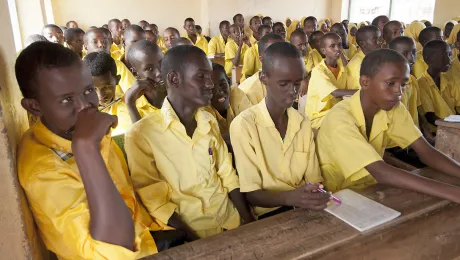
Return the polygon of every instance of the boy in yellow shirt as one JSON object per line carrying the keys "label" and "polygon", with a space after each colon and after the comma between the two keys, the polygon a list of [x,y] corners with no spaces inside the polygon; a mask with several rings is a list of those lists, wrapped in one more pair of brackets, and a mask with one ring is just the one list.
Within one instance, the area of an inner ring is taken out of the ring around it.
{"label": "boy in yellow shirt", "polygon": [[374,19],[371,24],[372,25],[378,28],[381,34],[379,35],[383,35],[383,29],[385,25],[386,24],[391,20],[385,15],[381,15],[374,18]]}
{"label": "boy in yellow shirt", "polygon": [[[435,40],[443,40],[443,33],[441,29],[437,27],[427,27],[420,32],[419,37],[419,41],[422,46],[424,46],[429,42]],[[421,77],[426,70],[427,70],[428,66],[424,59],[423,52],[423,47],[422,50],[419,52],[412,72],[417,79]]]}
{"label": "boy in yellow shirt", "polygon": [[[247,79],[238,86],[242,90],[243,90],[248,98],[252,105],[255,105],[261,102],[266,95],[266,89],[260,80],[259,75],[260,77],[260,72],[256,72],[255,74]],[[262,63],[264,54],[263,54],[266,49],[272,44],[276,42],[281,42],[286,41],[282,37],[277,34],[271,33],[261,38],[261,39],[258,43],[259,58]]]}
{"label": "boy in yellow shirt", "polygon": [[129,174],[126,162],[121,151],[107,134],[111,127],[116,126],[118,117],[97,111],[98,97],[94,88],[91,75],[78,56],[70,50],[59,45],[47,42],[39,42],[31,45],[22,51],[16,62],[16,75],[23,97],[21,104],[26,110],[41,119],[23,135],[18,151],[18,173],[19,181],[25,192],[43,241],[48,249],[56,254],[59,259],[135,259],[145,257],[163,249],[161,240],[152,238],[160,233],[173,231],[158,231],[169,228],[163,223],[151,218],[143,206],[136,198]]}
{"label": "boy in yellow shirt", "polygon": [[85,32],[82,30],[78,28],[71,28],[65,31],[64,37],[68,47],[70,49],[79,55],[80,58],[83,58],[83,48],[84,42],[83,40]]}
{"label": "boy in yellow shirt", "polygon": [[309,54],[313,62],[313,67],[316,67],[323,60],[325,56],[321,53],[320,48],[321,50],[321,39],[324,35],[325,34],[321,31],[316,31],[311,34],[311,37],[307,38],[309,39],[309,44],[311,47]]}
{"label": "boy in yellow shirt", "polygon": [[[262,18],[262,25],[266,25],[270,26],[271,29],[273,26],[273,21],[271,17],[267,16],[266,16]],[[285,25],[288,27],[289,27],[289,25]]]}
{"label": "boy in yellow shirt", "polygon": [[356,34],[356,39],[358,46],[359,44],[360,49],[350,61],[347,66],[347,89],[360,89],[360,83],[359,81],[361,64],[365,56],[370,52],[377,49],[381,49],[381,34],[379,30],[376,26],[370,25],[372,26],[363,26],[359,28]]}
{"label": "boy in yellow shirt", "polygon": [[[140,26],[136,25],[131,25],[124,31],[122,43],[123,43],[123,50],[124,54],[123,55],[120,59],[125,65],[125,66],[131,70],[132,70],[132,66],[126,58],[126,54],[129,52],[129,48],[136,42],[141,40],[145,40],[146,38],[145,32]],[[124,91],[126,91],[125,88]]]}
{"label": "boy in yellow shirt", "polygon": [[184,27],[183,27],[186,31],[186,35],[184,35],[184,37],[190,40],[193,44],[201,49],[206,53],[208,52],[208,41],[204,37],[200,35],[196,32],[195,21],[191,18],[187,18],[184,22]]}
{"label": "boy in yellow shirt", "polygon": [[228,77],[232,76],[232,68],[241,65],[244,60],[244,55],[248,48],[248,44],[250,44],[247,38],[244,37],[243,33],[240,28],[240,27],[234,24],[230,26],[230,35],[225,48],[225,69]]}
{"label": "boy in yellow shirt", "polygon": [[213,94],[212,67],[205,53],[195,46],[178,46],[171,49],[165,54],[161,66],[162,79],[166,82],[168,95],[161,109],[134,124],[126,136],[125,143],[131,175],[135,189],[151,215],[172,226],[187,231],[189,240],[201,238],[217,234],[227,229],[233,229],[239,226],[242,217],[245,223],[253,221],[254,219],[239,189],[239,182],[226,146],[221,136],[216,119],[203,108],[210,105]]}
{"label": "boy in yellow shirt", "polygon": [[245,20],[243,15],[239,13],[240,14],[236,14],[233,18],[233,24],[237,25],[241,30],[244,34],[244,38],[249,40],[251,38],[252,34],[252,30],[248,27],[245,24]]}
{"label": "boy in yellow shirt", "polygon": [[[112,33],[107,29],[103,27],[100,28],[95,28],[98,29],[100,29],[103,33],[105,37],[110,43],[109,48],[110,46],[109,52],[114,60],[119,61],[121,57],[122,57],[124,53],[124,48],[123,50],[122,46],[120,50],[116,45],[113,44]],[[91,29],[91,30],[95,30],[96,29]]]}
{"label": "boy in yellow shirt", "polygon": [[[261,69],[262,65],[259,58],[258,45],[257,41],[253,46],[248,49],[244,55],[242,71],[242,78],[240,79],[240,83],[241,83],[247,78],[248,78],[253,75],[258,71]],[[272,32],[272,28],[270,26],[266,25],[261,25],[259,28],[258,34],[261,38],[267,34]]]}
{"label": "boy in yellow shirt", "polygon": [[450,200],[456,203],[460,203],[460,188],[451,185],[421,177],[398,168],[386,164],[382,158],[385,148],[398,146],[404,148],[410,146],[427,166],[436,170],[460,178],[460,165],[432,147],[428,143],[414,124],[408,111],[400,102],[402,89],[410,75],[410,69],[404,57],[392,50],[386,49],[380,49],[367,54],[362,64],[360,83],[362,88],[351,98],[343,101],[332,109],[326,117],[316,139],[319,161],[326,188],[332,192],[348,188],[363,188],[376,183],[381,183]]}
{"label": "boy in yellow shirt", "polygon": [[308,39],[304,31],[300,29],[298,29],[293,32],[292,33],[290,39],[290,43],[295,46],[303,58],[305,69],[306,67],[306,77],[308,77],[314,67],[313,60],[311,56],[309,54],[308,43]]}
{"label": "boy in yellow shirt", "polygon": [[163,38],[165,43],[165,47],[166,47],[168,51],[172,46],[173,41],[176,39],[180,38],[180,34],[178,30],[177,29],[172,27],[168,27],[164,32],[163,34]]}
{"label": "boy in yellow shirt", "polygon": [[312,129],[319,129],[324,118],[332,107],[345,96],[352,96],[357,90],[347,90],[346,87],[347,72],[340,59],[342,55],[342,40],[336,33],[328,33],[321,38],[321,52],[325,55],[325,59],[317,66],[312,71],[307,94],[307,100],[305,110],[311,121]]}
{"label": "boy in yellow shirt", "polygon": [[227,42],[228,38],[230,34],[230,23],[227,21],[221,21],[219,25],[220,35],[214,37],[209,41],[208,48],[208,55],[224,55],[225,53],[225,46]]}
{"label": "boy in yellow shirt", "polygon": [[124,30],[124,29],[120,20],[118,19],[113,19],[108,22],[108,28],[112,35],[113,44],[111,47],[110,51],[112,52],[118,50],[120,50],[122,46],[122,41]]}
{"label": "boy in yellow shirt", "polygon": [[280,35],[285,41],[286,39],[286,29],[284,24],[280,22],[276,22],[273,26],[273,31],[274,33]]}
{"label": "boy in yellow shirt", "polygon": [[159,30],[157,25],[155,24],[150,24],[151,31],[155,34],[157,38],[157,42],[156,43],[161,49],[163,53],[165,53],[167,49],[165,45],[163,37],[159,34]]}
{"label": "boy in yellow shirt", "polygon": [[252,34],[250,38],[251,47],[258,41],[259,41],[261,37],[258,33],[259,28],[262,24],[262,20],[261,17],[257,16],[255,16],[250,19],[250,29],[252,30]]}
{"label": "boy in yellow shirt", "polygon": [[432,132],[436,132],[435,120],[443,119],[451,115],[457,114],[457,109],[460,105],[460,89],[457,85],[446,73],[449,69],[451,65],[451,47],[443,41],[435,40],[430,42],[429,42],[424,46],[423,53],[424,59],[428,65],[428,69],[422,75],[418,80],[418,82],[424,115],[429,123],[431,124]]}
{"label": "boy in yellow shirt", "polygon": [[64,43],[64,36],[63,32],[59,26],[53,24],[49,24],[44,26],[41,33],[49,42],[58,43],[58,44],[63,45]]}
{"label": "boy in yellow shirt", "polygon": [[336,34],[341,37],[342,43],[342,50],[341,61],[345,68],[347,65],[349,60],[356,54],[357,50],[357,49],[354,45],[349,43],[348,39],[348,35],[343,24],[341,23],[336,23],[331,26],[330,31],[331,32]]}
{"label": "boy in yellow shirt", "polygon": [[[267,88],[267,95],[260,103],[248,109],[235,118],[230,128],[231,138],[240,180],[240,187],[251,205],[255,207],[255,214],[261,219],[298,207],[314,210],[321,210],[325,208],[330,198],[329,194],[316,192],[322,179],[315,151],[314,135],[311,129],[309,119],[304,117],[292,107],[297,97],[297,93],[306,73],[301,56],[294,46],[286,42],[273,43],[265,52],[262,71],[259,78]],[[279,82],[284,82],[281,86]]]}
{"label": "boy in yellow shirt", "polygon": [[123,30],[124,30],[131,25],[131,23],[129,19],[124,19],[121,21]]}
{"label": "boy in yellow shirt", "polygon": [[317,31],[318,27],[318,22],[316,18],[312,16],[308,16],[304,21],[303,27],[303,31],[304,31],[308,38],[309,39],[310,39],[313,32]]}
{"label": "boy in yellow shirt", "polygon": [[403,36],[404,32],[404,28],[401,22],[394,20],[389,22],[384,25],[382,35],[383,39],[382,48],[389,48],[389,45],[392,40],[398,37]]}
{"label": "boy in yellow shirt", "polygon": [[143,30],[150,29],[150,23],[144,20],[142,20],[138,23],[138,27],[139,25]]}

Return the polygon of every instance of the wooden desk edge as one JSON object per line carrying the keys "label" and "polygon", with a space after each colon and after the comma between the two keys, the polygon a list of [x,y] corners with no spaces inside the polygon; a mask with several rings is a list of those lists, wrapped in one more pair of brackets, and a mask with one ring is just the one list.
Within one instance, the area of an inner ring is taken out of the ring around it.
{"label": "wooden desk edge", "polygon": [[460,123],[452,122],[447,122],[443,120],[438,120],[434,123],[438,126],[453,128],[460,129]]}

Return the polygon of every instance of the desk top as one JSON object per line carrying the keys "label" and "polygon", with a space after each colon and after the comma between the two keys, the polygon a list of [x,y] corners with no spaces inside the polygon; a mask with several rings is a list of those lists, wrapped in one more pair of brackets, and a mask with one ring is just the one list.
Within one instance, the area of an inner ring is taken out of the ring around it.
{"label": "desk top", "polygon": [[[357,259],[357,252],[366,253],[359,250],[365,240],[378,241],[373,244],[376,248],[380,245],[378,237],[385,232],[396,232],[400,230],[400,226],[408,226],[402,231],[404,235],[407,230],[417,230],[425,228],[428,221],[432,222],[444,218],[450,217],[449,220],[456,220],[460,212],[460,206],[450,206],[450,211],[445,213],[443,208],[451,202],[429,196],[378,184],[363,190],[356,190],[361,194],[382,204],[402,213],[400,217],[368,231],[361,233],[337,218],[324,211],[316,212],[302,209],[298,209],[283,213],[270,218],[254,222],[220,234],[174,248],[149,257],[144,259],[284,259],[305,258],[317,259],[321,257],[325,259],[336,259],[344,253],[340,251],[344,249],[355,248],[345,251],[351,254]],[[460,185],[460,180],[443,175],[429,169],[416,170],[412,173],[438,180]],[[429,215],[439,211],[441,215],[432,219]],[[417,241],[418,236],[413,234],[408,241]],[[460,224],[454,228],[460,231]],[[416,220],[422,218],[426,220]]]}
{"label": "desk top", "polygon": [[443,120],[438,120],[435,122],[437,126],[442,126],[447,127],[460,129],[460,123],[451,122],[447,122]]}

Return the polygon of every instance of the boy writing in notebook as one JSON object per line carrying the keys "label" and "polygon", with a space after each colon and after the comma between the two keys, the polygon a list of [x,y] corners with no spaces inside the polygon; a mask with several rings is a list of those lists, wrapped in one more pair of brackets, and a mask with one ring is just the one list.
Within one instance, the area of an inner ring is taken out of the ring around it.
{"label": "boy writing in notebook", "polygon": [[321,38],[321,52],[325,55],[325,59],[317,66],[312,71],[307,94],[307,101],[305,109],[306,113],[311,120],[311,125],[313,129],[319,129],[324,118],[332,107],[345,96],[354,94],[357,90],[347,90],[346,87],[347,72],[340,59],[342,55],[342,40],[336,33],[328,33]]}
{"label": "boy writing in notebook", "polygon": [[[240,82],[242,82],[247,78],[248,78],[253,75],[258,71],[261,69],[262,65],[259,58],[258,46],[258,42],[256,42],[248,49],[244,55],[242,73],[243,74],[241,80],[240,78]],[[258,34],[261,38],[267,34],[272,32],[272,28],[270,26],[266,25],[261,25],[258,30]]]}
{"label": "boy writing in notebook", "polygon": [[[429,42],[435,40],[443,41],[443,33],[441,29],[437,27],[429,27],[422,30],[419,35],[419,41],[422,46],[424,46]],[[419,52],[412,71],[414,75],[417,79],[421,77],[423,74],[428,68],[428,66],[424,59],[423,52],[423,47],[422,50]]]}
{"label": "boy writing in notebook", "polygon": [[79,57],[83,58],[83,47],[84,43],[83,39],[85,32],[82,30],[78,28],[71,28],[67,30],[66,31],[64,35],[68,48],[75,52]]}
{"label": "boy writing in notebook", "polygon": [[292,107],[297,97],[297,93],[305,74],[305,70],[302,58],[296,48],[288,42],[273,43],[265,52],[260,78],[267,89],[267,95],[260,103],[248,109],[235,118],[230,128],[230,134],[240,179],[241,191],[245,193],[246,197],[255,210],[259,220],[297,207],[315,210],[321,210],[325,208],[330,198],[329,194],[316,192],[322,179],[315,151],[315,145],[309,119],[305,118]]}
{"label": "boy writing in notebook", "polygon": [[[31,45],[22,51],[16,62],[15,71],[19,86],[24,97],[20,103],[25,109],[40,119],[24,134],[18,150],[18,173],[19,181],[24,189],[42,239],[49,250],[53,252],[61,259],[132,259],[141,258],[157,252],[161,241],[153,239],[151,232],[161,230],[167,226],[151,217],[136,198],[129,175],[127,166],[121,151],[107,134],[111,127],[117,126],[117,117],[97,111],[98,97],[94,88],[91,75],[78,56],[70,50],[59,45],[47,42],[39,42]],[[74,126],[74,131],[67,131]]]}
{"label": "boy writing in notebook", "polygon": [[221,136],[216,119],[202,108],[210,105],[213,94],[212,70],[211,65],[204,52],[195,46],[178,46],[171,49],[165,54],[161,66],[162,79],[166,82],[168,95],[161,109],[134,124],[132,129],[126,134],[125,143],[131,175],[135,189],[151,215],[173,226],[187,231],[189,240],[210,236],[240,226],[242,216],[244,223],[254,221],[249,209],[239,190],[238,176],[232,166],[231,157]]}
{"label": "boy writing in notebook", "polygon": [[240,28],[240,27],[234,24],[235,25],[230,26],[230,39],[227,41],[225,49],[225,69],[228,77],[230,77],[232,73],[232,68],[241,65],[244,59],[244,55],[248,48],[248,40],[244,41],[244,37],[243,33]]}
{"label": "boy writing in notebook", "polygon": [[164,32],[163,34],[163,38],[165,43],[165,47],[169,50],[172,46],[173,41],[176,39],[180,38],[180,34],[178,30],[177,29],[172,27],[168,27]]}
{"label": "boy writing in notebook", "polygon": [[221,21],[219,25],[220,35],[214,37],[209,41],[208,48],[208,55],[214,55],[218,54],[219,55],[224,55],[225,51],[225,46],[227,42],[228,38],[230,34],[230,23],[227,21]]}
{"label": "boy writing in notebook", "polygon": [[185,29],[187,35],[183,36],[186,38],[190,40],[193,44],[201,49],[206,53],[208,52],[208,42],[204,37],[200,35],[196,32],[195,22],[192,18],[189,18],[185,19],[183,28]]}
{"label": "boy writing in notebook", "polygon": [[360,79],[361,89],[349,99],[343,101],[332,108],[324,120],[317,137],[318,156],[326,188],[331,191],[336,191],[347,188],[364,188],[377,182],[450,200],[456,203],[460,203],[460,188],[455,186],[432,180],[413,174],[385,163],[382,158],[385,148],[398,146],[404,148],[410,146],[427,166],[441,172],[460,178],[460,165],[429,145],[413,122],[408,111],[400,102],[402,89],[409,78],[410,70],[405,58],[392,50],[382,49],[369,53],[363,60]]}

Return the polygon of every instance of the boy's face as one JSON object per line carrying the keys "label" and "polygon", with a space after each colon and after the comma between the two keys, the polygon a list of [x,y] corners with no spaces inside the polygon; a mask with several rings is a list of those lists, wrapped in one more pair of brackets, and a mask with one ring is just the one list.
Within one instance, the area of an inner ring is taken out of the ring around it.
{"label": "boy's face", "polygon": [[311,43],[311,47],[314,49],[318,49],[316,50],[320,51],[321,46],[320,46],[321,44],[321,40],[324,35],[324,33],[318,33],[312,41]]}
{"label": "boy's face", "polygon": [[64,36],[62,30],[57,28],[49,27],[44,30],[43,35],[47,40],[51,42],[56,43],[63,45],[64,43]]}
{"label": "boy's face", "polygon": [[84,34],[80,33],[77,34],[73,36],[75,37],[71,40],[67,42],[69,46],[69,48],[73,51],[77,53],[81,53],[83,51],[83,47],[84,43],[83,40]]}
{"label": "boy's face", "polygon": [[291,19],[287,19],[286,22],[286,26],[289,27],[290,27],[290,26],[292,23]]}
{"label": "boy's face", "polygon": [[[263,25],[267,25],[271,27],[273,27],[273,20],[271,19],[267,19],[269,18],[263,20]],[[288,21],[290,21],[289,19]],[[289,26],[288,24],[287,26]]]}
{"label": "boy's face", "polygon": [[409,64],[411,71],[415,63],[417,57],[417,53],[416,46],[414,43],[410,44],[402,43],[400,43],[396,45],[394,50],[399,53],[403,56],[405,57]]}
{"label": "boy's face", "polygon": [[240,38],[244,37],[243,36],[241,30],[241,28],[237,26],[234,26],[230,28],[230,34],[231,32],[230,37],[236,42],[238,42]]}
{"label": "boy's face", "polygon": [[321,29],[320,27],[321,31],[325,32],[329,32],[327,30],[328,28],[326,23],[322,23],[321,25]]}
{"label": "boy's face", "polygon": [[443,38],[443,32],[440,30],[436,31],[433,31],[429,33],[425,43],[424,44],[428,43],[428,42],[436,40],[441,40],[442,42]]}
{"label": "boy's face", "polygon": [[222,25],[220,29],[220,32],[223,37],[226,38],[230,35],[230,25],[226,23]]}
{"label": "boy's face", "polygon": [[309,38],[311,34],[312,33],[317,30],[317,28],[318,26],[316,22],[311,20],[307,20],[306,22],[305,20],[303,31],[304,29],[304,31],[307,35]]}
{"label": "boy's face", "polygon": [[152,43],[157,44],[157,37],[154,33],[150,31],[146,31],[145,33],[146,39],[147,40],[151,41]]}
{"label": "boy's face", "polygon": [[96,93],[91,75],[87,68],[81,63],[67,67],[48,69],[43,69],[37,74],[38,78],[36,82],[38,91],[37,98],[32,100],[37,104],[38,109],[30,110],[30,108],[25,108],[34,115],[41,118],[44,124],[54,133],[66,139],[71,139],[72,133],[67,134],[66,131],[75,125],[79,111],[88,107],[98,107],[98,97]]}
{"label": "boy's face", "polygon": [[125,49],[125,53],[128,53],[129,49],[135,42],[146,39],[145,33],[141,33],[136,31],[130,34],[128,38],[124,38],[123,40],[123,44]]}
{"label": "boy's face", "polygon": [[286,30],[284,26],[285,25],[279,24],[277,25],[273,28],[274,33],[279,35],[284,39],[286,39]]}
{"label": "boy's face", "polygon": [[94,84],[99,100],[99,104],[100,106],[104,106],[109,103],[113,101],[115,97],[116,85],[117,85],[119,80],[118,81],[117,77],[112,75],[111,72],[108,72],[104,74],[99,76],[94,76],[92,77]]}
{"label": "boy's face", "polygon": [[212,81],[214,85],[213,93],[213,97],[211,101],[211,105],[217,110],[220,111],[224,111],[228,109],[230,102],[230,85],[227,76],[226,76],[224,71],[218,70],[213,70],[212,77]]}
{"label": "boy's face", "polygon": [[451,65],[452,55],[451,47],[447,44],[444,45],[446,46],[441,49],[435,51],[434,54],[429,57],[425,57],[426,62],[428,66],[440,71],[441,72],[447,72],[449,69]]}
{"label": "boy's face", "polygon": [[356,27],[352,27],[352,29],[350,31],[350,35],[354,37],[356,37],[357,29]]}
{"label": "boy's face", "polygon": [[342,44],[342,40],[339,38],[332,38],[328,37],[328,38],[323,40],[323,45],[321,49],[321,51],[326,57],[331,59],[338,60],[340,57],[343,48]]}
{"label": "boy's face", "polygon": [[389,18],[387,17],[383,17],[379,19],[378,24],[379,31],[382,32],[383,30],[384,25],[389,22]]}
{"label": "boy's face", "polygon": [[374,103],[381,109],[385,111],[389,111],[401,101],[401,97],[410,75],[410,70],[408,64],[405,62],[401,62],[397,63],[383,63],[376,75],[372,77],[364,76],[360,76],[360,82],[363,89],[365,90],[366,94],[369,94],[372,101]]}
{"label": "boy's face", "polygon": [[123,30],[127,30],[125,29],[131,25],[131,24],[129,20],[123,20],[122,22],[122,26]]}
{"label": "boy's face", "polygon": [[175,39],[180,38],[180,34],[179,36],[175,31],[171,30],[165,30],[163,34],[163,38],[165,43],[165,47],[166,45],[167,49],[170,49],[172,47],[172,43],[173,43]]}
{"label": "boy's face", "polygon": [[380,35],[380,31],[376,30],[377,31],[374,31],[366,33],[366,39],[364,42],[363,48],[367,48],[365,49],[370,52],[370,51],[378,49],[382,48],[381,47]]}
{"label": "boy's face", "polygon": [[273,60],[271,71],[262,71],[259,76],[260,80],[267,87],[267,99],[273,102],[279,106],[287,109],[287,108],[291,107],[297,98],[298,92],[305,75],[305,69],[304,62],[299,58],[294,58],[284,57],[280,55]]}
{"label": "boy's face", "polygon": [[191,35],[196,33],[195,22],[193,22],[188,21],[184,24],[184,28],[189,36],[190,35]]}
{"label": "boy's face", "polygon": [[335,33],[341,37],[342,41],[342,45],[344,46],[348,46],[348,35],[345,30],[344,26],[341,24],[340,24],[341,26],[340,27],[336,26],[334,26],[331,28],[331,32]]}
{"label": "boy's face", "polygon": [[110,49],[111,45],[110,40],[106,37],[105,37],[104,33],[99,31],[95,31],[90,33],[87,38],[87,42],[85,42],[85,47],[88,53],[103,51],[110,54]]}
{"label": "boy's face", "polygon": [[243,29],[245,24],[244,25],[245,20],[244,22],[244,17],[242,15],[238,15],[235,19],[235,24],[241,28],[242,29]]}
{"label": "boy's face", "polygon": [[262,29],[260,37],[261,38],[267,34],[272,33],[272,28],[265,28],[263,29]]}
{"label": "boy's face", "polygon": [[250,27],[253,32],[256,33],[258,32],[258,30],[262,23],[261,19],[258,17],[253,19],[251,24]]}
{"label": "boy's face", "polygon": [[384,38],[387,43],[391,42],[394,39],[398,37],[403,36],[404,32],[404,29],[402,24],[398,22],[399,23],[392,23],[387,26],[387,30],[385,31]]}
{"label": "boy's face", "polygon": [[115,39],[121,39],[124,31],[123,27],[121,22],[115,22],[113,23],[112,23],[110,28],[109,29],[112,34],[112,38]]}
{"label": "boy's face", "polygon": [[299,52],[303,57],[307,55],[308,49],[308,45],[307,38],[306,36],[300,37],[302,36],[295,35],[293,38],[292,35],[290,40],[292,45],[293,45],[297,48]]}
{"label": "boy's face", "polygon": [[68,24],[68,28],[78,28],[78,24],[75,22],[71,22]]}
{"label": "boy's face", "polygon": [[138,25],[144,30],[146,30],[149,26],[150,28],[150,24],[149,23],[145,21],[140,21]]}

